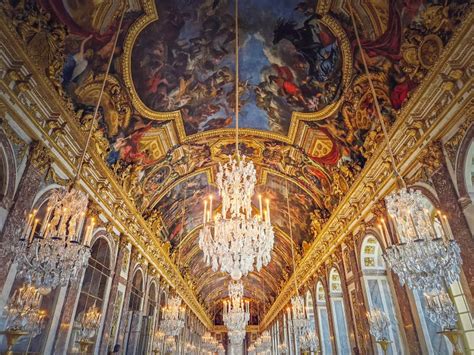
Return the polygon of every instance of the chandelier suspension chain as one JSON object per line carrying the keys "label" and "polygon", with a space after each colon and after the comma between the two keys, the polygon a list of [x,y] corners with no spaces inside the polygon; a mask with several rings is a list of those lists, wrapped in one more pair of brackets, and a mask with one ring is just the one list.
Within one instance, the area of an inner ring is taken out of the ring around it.
{"label": "chandelier suspension chain", "polygon": [[238,7],[238,0],[235,0],[235,51],[236,55],[235,62],[235,121],[236,119],[235,126],[235,146],[237,158],[238,162],[240,160],[239,147],[239,25],[238,14],[239,16]]}
{"label": "chandelier suspension chain", "polygon": [[122,26],[125,13],[128,7],[129,6],[125,5],[121,15],[118,27],[115,36],[114,41],[104,77],[99,95],[96,106],[95,107],[93,116],[91,120],[90,127],[84,149],[80,159],[76,173],[72,182],[71,187],[75,185],[80,179],[81,174],[84,161],[92,136],[94,129],[94,124],[96,120],[103,94],[105,90],[105,86],[107,81],[114,56],[116,47]]}
{"label": "chandelier suspension chain", "polygon": [[353,25],[356,38],[357,44],[359,48],[370,89],[374,100],[374,104],[376,108],[377,116],[380,122],[387,147],[387,150],[389,154],[394,174],[397,179],[399,179],[403,187],[407,187],[403,177],[400,174],[397,167],[393,151],[390,142],[387,129],[385,125],[383,117],[381,111],[380,106],[372,80],[369,71],[367,63],[359,35],[352,6],[349,0],[349,6],[351,18]]}
{"label": "chandelier suspension chain", "polygon": [[297,282],[295,270],[296,270],[295,260],[293,240],[292,225],[290,214],[289,195],[289,190],[288,179],[286,179],[286,201],[288,217],[291,247],[291,251],[293,267],[294,282],[295,286],[296,295],[299,296],[299,292]]}

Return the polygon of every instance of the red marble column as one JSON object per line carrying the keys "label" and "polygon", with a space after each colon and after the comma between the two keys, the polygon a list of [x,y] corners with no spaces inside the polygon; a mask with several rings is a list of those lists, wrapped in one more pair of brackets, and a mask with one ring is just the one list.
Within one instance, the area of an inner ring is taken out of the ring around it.
{"label": "red marble column", "polygon": [[114,310],[116,306],[115,304],[117,301],[118,291],[118,287],[119,283],[126,284],[127,281],[121,276],[121,270],[124,259],[125,252],[124,252],[127,247],[126,239],[122,237],[119,244],[117,252],[115,265],[112,272],[112,281],[108,305],[105,315],[105,317],[103,329],[99,351],[99,354],[106,354],[109,346],[112,347],[116,344],[109,344],[113,323]]}
{"label": "red marble column", "polygon": [[413,316],[411,307],[407,292],[406,286],[402,287],[399,282],[397,277],[392,283],[395,293],[394,301],[397,302],[401,316],[401,322],[400,322],[403,326],[405,335],[407,341],[408,353],[413,354],[421,354],[422,352],[420,341]]}
{"label": "red marble column", "polygon": [[36,195],[40,189],[45,176],[46,171],[50,161],[46,149],[38,142],[33,142],[30,147],[30,151],[22,177],[15,195],[13,203],[6,219],[2,234],[0,240],[3,255],[0,261],[0,286],[3,287],[11,265],[13,256],[10,250],[12,245],[16,243],[20,237],[25,225],[26,218],[32,207],[33,202]]}
{"label": "red marble column", "polygon": [[354,242],[348,245],[348,250],[347,254],[349,263],[351,265],[352,277],[352,281],[354,284],[354,289],[350,298],[351,299],[354,315],[354,324],[356,333],[357,347],[360,354],[374,354],[374,344],[372,343],[372,339],[369,332],[369,324],[366,315],[368,311],[368,307],[365,300],[363,290],[361,266],[358,262],[357,253],[360,253],[360,248],[359,243]]}
{"label": "red marble column", "polygon": [[61,318],[59,327],[57,331],[54,347],[54,353],[61,354],[66,354],[68,348],[67,337],[70,330],[72,326],[76,302],[77,299],[81,290],[82,284],[81,280],[85,271],[84,269],[79,276],[77,282],[69,284],[68,288],[61,313]]}
{"label": "red marble column", "polygon": [[474,289],[474,240],[469,228],[468,223],[463,212],[462,207],[459,203],[459,197],[448,170],[444,155],[442,155],[439,166],[434,172],[431,178],[438,197],[442,204],[442,211],[447,216],[450,228],[455,239],[458,243],[461,251],[461,255],[463,263],[462,268],[466,281],[468,287],[464,287],[464,292],[470,304],[471,309],[474,309],[473,297]]}

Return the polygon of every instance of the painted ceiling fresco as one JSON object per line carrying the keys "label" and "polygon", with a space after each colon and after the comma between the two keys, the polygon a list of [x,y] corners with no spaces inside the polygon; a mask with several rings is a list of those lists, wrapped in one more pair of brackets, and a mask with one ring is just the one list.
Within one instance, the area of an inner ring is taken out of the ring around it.
{"label": "painted ceiling fresco", "polygon": [[[183,260],[200,299],[215,304],[210,311],[214,314],[221,312],[218,300],[226,295],[226,279],[204,267],[195,238],[201,221],[202,197],[210,193],[217,196],[213,183],[218,163],[235,153],[233,91],[235,52],[233,0],[128,0],[102,2],[63,0],[27,0],[2,7],[16,21],[27,22],[25,13],[37,10],[51,27],[63,26],[68,30],[65,37],[50,41],[34,25],[18,27],[19,36],[39,50],[31,52],[57,89],[58,93],[75,112],[79,124],[88,129],[112,48],[121,12],[127,2],[127,7],[101,105],[99,121],[93,135],[94,147],[140,212],[158,233],[164,244],[174,256],[180,241]],[[314,0],[240,0],[240,102],[242,135],[239,150],[255,162],[259,181],[257,189],[272,199],[272,218],[277,231],[277,248],[271,263],[263,271],[269,281],[263,294],[256,286],[263,277],[254,273],[245,281],[250,293],[262,304],[268,304],[291,272],[285,197],[288,178],[291,194],[290,204],[295,246],[301,254],[305,243],[311,243],[350,188],[381,139],[381,133],[350,17],[348,1]],[[367,0],[351,1],[374,85],[387,125],[392,124],[400,110],[438,59],[469,6],[469,0],[440,1],[422,0]],[[27,11],[18,11],[15,6],[23,6]],[[55,53],[52,59],[45,48]]]}
{"label": "painted ceiling fresco", "polygon": [[[156,7],[160,18],[141,31],[132,49],[132,81],[139,98],[148,108],[156,112],[180,111],[187,134],[234,126],[235,98],[235,52],[234,5],[232,1],[208,1],[168,0],[157,2]],[[287,135],[293,111],[313,112],[318,111],[337,100],[342,93],[342,55],[337,38],[315,13],[316,3],[311,1],[301,6],[298,1],[261,0],[241,2],[239,10],[241,23],[240,60],[241,127],[268,130]]]}

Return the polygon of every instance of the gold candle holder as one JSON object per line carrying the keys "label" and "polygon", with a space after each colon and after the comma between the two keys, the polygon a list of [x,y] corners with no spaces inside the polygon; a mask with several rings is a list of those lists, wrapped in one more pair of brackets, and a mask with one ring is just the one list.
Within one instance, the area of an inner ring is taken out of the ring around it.
{"label": "gold candle holder", "polygon": [[376,343],[380,345],[382,349],[384,354],[387,354],[388,346],[390,345],[391,341],[385,338],[383,338],[379,340],[376,340]]}
{"label": "gold candle holder", "polygon": [[456,329],[444,329],[443,331],[437,332],[447,337],[453,347],[453,355],[462,355],[463,351],[459,348],[459,342],[458,342],[460,334],[458,330]]}
{"label": "gold candle holder", "polygon": [[1,331],[0,334],[5,336],[7,341],[7,350],[5,354],[8,355],[13,355],[13,347],[21,337],[28,335],[28,332],[27,332],[20,330],[4,330],[6,331]]}

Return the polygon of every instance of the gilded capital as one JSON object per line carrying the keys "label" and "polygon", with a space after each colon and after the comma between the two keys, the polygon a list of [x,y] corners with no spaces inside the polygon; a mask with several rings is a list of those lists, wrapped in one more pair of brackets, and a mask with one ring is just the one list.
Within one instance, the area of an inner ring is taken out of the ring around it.
{"label": "gilded capital", "polygon": [[443,163],[444,155],[443,151],[442,144],[439,140],[437,140],[428,145],[422,152],[419,156],[418,160],[426,171],[430,177],[441,167]]}
{"label": "gilded capital", "polygon": [[30,149],[30,161],[32,165],[36,168],[43,174],[51,164],[51,158],[49,154],[49,150],[39,141],[36,141],[31,144]]}

